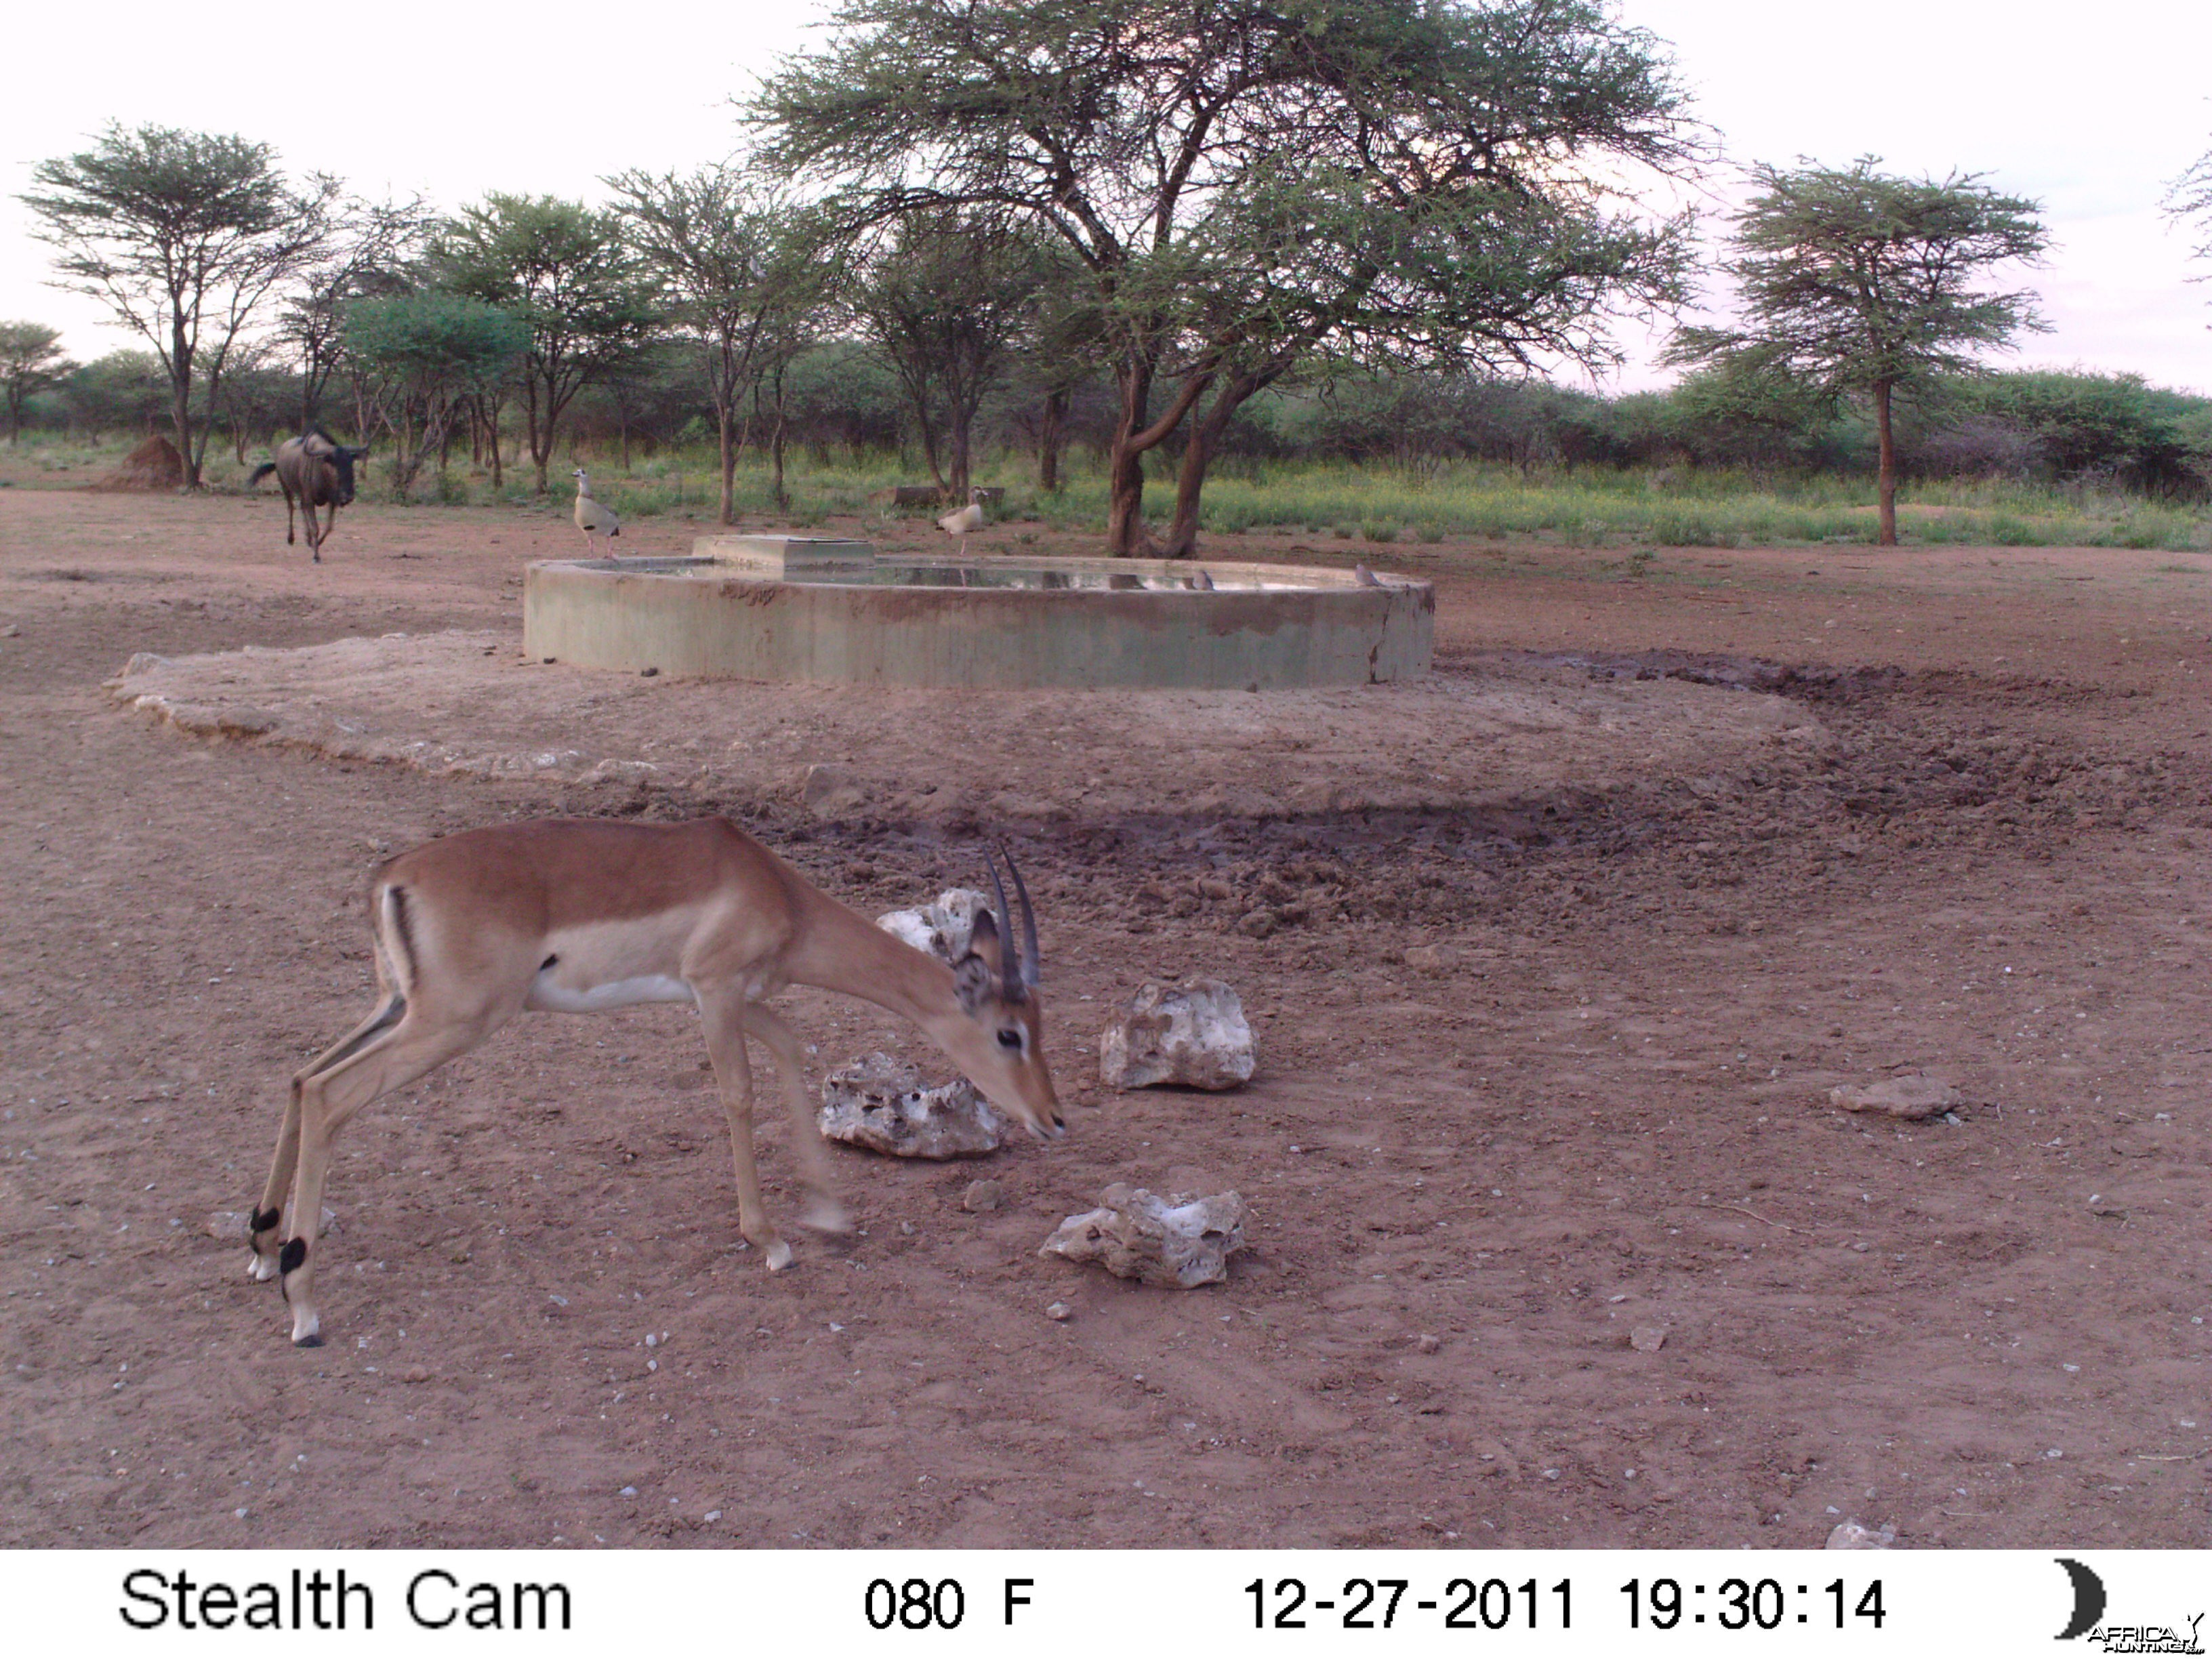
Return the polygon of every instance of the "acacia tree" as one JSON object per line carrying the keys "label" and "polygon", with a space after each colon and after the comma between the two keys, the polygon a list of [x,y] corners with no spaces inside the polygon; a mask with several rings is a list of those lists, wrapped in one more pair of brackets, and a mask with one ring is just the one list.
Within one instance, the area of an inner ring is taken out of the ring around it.
{"label": "acacia tree", "polygon": [[720,491],[718,521],[735,524],[734,472],[746,429],[744,405],[791,327],[793,309],[817,298],[805,275],[806,261],[794,240],[800,215],[781,198],[736,168],[716,165],[684,176],[632,171],[607,179],[626,234],[659,282],[668,322],[701,357],[717,422]]}
{"label": "acacia tree", "polygon": [[1193,416],[1167,552],[1188,553],[1212,448],[1242,404],[1322,349],[1389,350],[1408,357],[1523,362],[1562,356],[1595,362],[1609,355],[1596,323],[1610,303],[1669,301],[1676,291],[1680,225],[1644,223],[1619,208],[1603,183],[1638,166],[1671,169],[1692,158],[1682,96],[1653,36],[1620,24],[1595,0],[844,0],[828,46],[793,61],[767,82],[752,111],[770,161],[839,185],[848,214],[877,221],[918,208],[981,207],[1024,216],[1063,242],[1089,276],[1120,395],[1110,459],[1109,548],[1121,554],[1145,551],[1144,458]]}
{"label": "acacia tree", "polygon": [[[2166,216],[2178,221],[2193,221],[2202,239],[2192,251],[2195,258],[2212,262],[2212,151],[2208,151],[2170,184],[2161,206]],[[2199,280],[2212,280],[2211,276]]]}
{"label": "acacia tree", "polygon": [[331,231],[322,255],[301,271],[275,331],[276,342],[298,376],[299,424],[303,432],[317,423],[324,395],[339,358],[347,305],[358,299],[408,294],[416,288],[409,268],[418,261],[436,220],[419,198],[403,203],[347,201],[334,213]]}
{"label": "acacia tree", "polygon": [[[198,489],[222,376],[241,334],[276,289],[318,258],[327,241],[338,181],[317,174],[296,189],[277,171],[272,147],[234,136],[203,134],[148,125],[131,131],[111,123],[90,150],[40,162],[32,171],[36,190],[20,198],[40,222],[40,237],[58,250],[58,287],[101,300],[123,324],[150,342],[170,380],[172,422],[188,489]],[[195,385],[203,386],[200,420],[194,421]]]}
{"label": "acacia tree", "polygon": [[19,442],[23,405],[31,396],[58,384],[78,368],[60,349],[60,331],[27,321],[0,322],[0,397],[4,397],[11,447]]}
{"label": "acacia tree", "polygon": [[444,288],[509,312],[529,328],[531,337],[521,374],[526,438],[538,495],[548,490],[548,470],[562,417],[580,390],[632,360],[652,339],[658,319],[651,284],[624,241],[617,216],[550,197],[529,198],[494,192],[443,227],[428,261]]}
{"label": "acacia tree", "polygon": [[452,430],[482,388],[507,374],[528,349],[531,332],[519,319],[482,301],[434,290],[357,301],[346,309],[343,342],[346,354],[356,360],[374,405],[394,441],[393,482],[403,501],[427,455],[434,448],[443,459]]}
{"label": "acacia tree", "polygon": [[1863,396],[1873,404],[1879,439],[1879,543],[1896,545],[1896,453],[1891,417],[1893,392],[1974,370],[1978,352],[2007,345],[2020,331],[2043,328],[2027,291],[1993,291],[1983,286],[1994,266],[2036,259],[2049,243],[2035,202],[1990,190],[1976,174],[1913,180],[1877,173],[1878,157],[1861,157],[1847,168],[1754,167],[1755,195],[1731,220],[1733,256],[1720,264],[1740,285],[1743,328],[1682,327],[1671,338],[1662,360],[1678,365],[1717,364],[1741,376],[1788,380],[1831,400]]}
{"label": "acacia tree", "polygon": [[1000,215],[942,210],[913,212],[892,224],[889,236],[850,290],[848,302],[870,341],[891,367],[915,413],[933,477],[951,501],[965,501],[970,487],[973,425],[982,402],[1006,372],[1011,348],[1035,323],[1050,268],[1034,243]]}

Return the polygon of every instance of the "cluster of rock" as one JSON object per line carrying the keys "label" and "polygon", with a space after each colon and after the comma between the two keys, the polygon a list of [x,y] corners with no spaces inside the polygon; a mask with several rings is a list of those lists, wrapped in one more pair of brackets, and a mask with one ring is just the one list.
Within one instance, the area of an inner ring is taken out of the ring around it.
{"label": "cluster of rock", "polygon": [[1873,1084],[1839,1086],[1830,1090],[1829,1103],[1841,1110],[1915,1121],[1950,1112],[1962,1103],[1960,1091],[1937,1079],[1911,1073]]}
{"label": "cluster of rock", "polygon": [[988,1155],[1003,1145],[1007,1123],[963,1077],[937,1085],[926,1085],[918,1066],[879,1051],[833,1071],[825,1081],[817,1125],[825,1138],[896,1157],[939,1160]]}
{"label": "cluster of rock", "polygon": [[1114,1275],[1167,1288],[1188,1289],[1227,1279],[1227,1258],[1247,1246],[1243,1231],[1246,1206],[1235,1191],[1204,1197],[1181,1194],[1164,1199],[1143,1188],[1115,1182],[1101,1194],[1099,1207],[1067,1218],[1042,1247],[1040,1254],[1059,1255],[1078,1262],[1097,1262]]}
{"label": "cluster of rock", "polygon": [[877,925],[914,947],[956,964],[969,953],[976,912],[991,908],[990,901],[981,893],[972,889],[953,888],[942,892],[933,904],[886,913],[877,919]]}
{"label": "cluster of rock", "polygon": [[1106,1085],[1121,1091],[1168,1084],[1209,1091],[1232,1090],[1252,1079],[1256,1061],[1253,1034],[1236,991],[1218,980],[1195,978],[1174,988],[1147,981],[1136,994],[1127,1010],[1104,1030],[1100,1042],[1100,1077]]}

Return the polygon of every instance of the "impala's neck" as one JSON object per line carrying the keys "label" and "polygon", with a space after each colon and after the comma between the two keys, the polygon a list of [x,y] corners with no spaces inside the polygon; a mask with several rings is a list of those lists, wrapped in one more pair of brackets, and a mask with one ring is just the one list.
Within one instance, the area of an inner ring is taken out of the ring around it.
{"label": "impala's neck", "polygon": [[939,960],[902,941],[842,904],[817,893],[808,892],[802,902],[805,907],[800,939],[784,966],[792,981],[864,1000],[928,1028],[960,1012],[951,969]]}

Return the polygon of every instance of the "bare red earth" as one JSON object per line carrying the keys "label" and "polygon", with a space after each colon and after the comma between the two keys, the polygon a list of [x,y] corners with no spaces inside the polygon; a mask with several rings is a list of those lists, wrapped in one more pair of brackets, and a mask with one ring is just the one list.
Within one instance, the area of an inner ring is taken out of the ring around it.
{"label": "bare red earth", "polygon": [[[1817,1545],[1841,1516],[1896,1523],[1909,1546],[2206,1546],[2212,1425],[2206,1037],[2209,556],[2097,550],[1669,550],[1644,574],[1613,553],[1531,545],[1389,549],[1389,563],[1439,582],[1439,672],[1467,684],[1595,685],[1669,673],[1788,698],[1826,734],[1680,770],[1623,751],[1589,778],[1512,799],[1251,818],[1190,793],[1173,746],[1027,750],[1030,791],[1077,804],[1011,829],[1045,916],[1052,1056],[1073,1106],[1069,1139],[955,1166],[837,1158],[864,1232],[773,1279],[738,1242],[726,1142],[689,1014],[534,1018],[356,1122],[339,1146],[322,1286],[330,1346],[299,1352],[221,1217],[254,1201],[289,1071],[365,1011],[370,976],[356,894],[374,858],[429,833],[521,813],[732,811],[853,902],[885,909],[976,875],[969,819],[863,813],[824,824],[777,788],[481,781],[178,732],[102,694],[126,658],[471,628],[517,644],[524,561],[577,551],[565,520],[502,513],[350,508],[319,568],[284,544],[271,503],[97,495],[0,490],[0,859],[8,872],[0,982],[1,1543],[189,1545]],[[1224,1287],[1170,1296],[1036,1257],[1037,1243],[1110,1181],[1246,1195],[1255,1246]],[[1102,1094],[1094,1042],[1106,1008],[1149,975],[1205,971],[1236,983],[1261,1030],[1261,1074],[1238,1095]],[[1895,1127],[1831,1110],[1827,1089],[1910,1069],[1957,1084],[1963,1121]],[[903,1037],[870,1010],[802,994],[790,1006],[826,1063]],[[964,786],[975,760],[907,709],[884,736]],[[854,757],[810,750],[813,701],[794,698],[779,764]],[[1372,708],[1376,752],[1415,751],[1381,688]],[[1255,555],[1348,560],[1350,548],[1249,537]],[[631,551],[681,549],[692,526],[641,520]],[[790,1162],[768,1127],[771,1200],[791,1214]],[[973,1216],[958,1195],[988,1172],[1008,1202]],[[988,732],[1024,707],[976,700],[966,714]]]}

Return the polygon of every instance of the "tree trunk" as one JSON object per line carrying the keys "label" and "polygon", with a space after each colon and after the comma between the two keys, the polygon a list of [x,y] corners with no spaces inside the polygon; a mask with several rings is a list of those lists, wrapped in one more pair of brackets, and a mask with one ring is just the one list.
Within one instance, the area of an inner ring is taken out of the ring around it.
{"label": "tree trunk", "polygon": [[718,522],[725,526],[734,526],[734,476],[737,452],[731,402],[726,398],[717,405],[718,424],[720,495]]}
{"label": "tree trunk", "polygon": [[950,412],[948,442],[950,451],[949,477],[945,483],[949,498],[956,505],[968,502],[970,489],[970,438],[972,411],[955,406]]}
{"label": "tree trunk", "polygon": [[190,404],[191,380],[191,350],[180,318],[173,325],[170,368],[172,385],[172,421],[182,470],[182,489],[188,491],[198,489],[199,477],[194,464]]}
{"label": "tree trunk", "polygon": [[1066,389],[1056,389],[1047,395],[1043,408],[1038,448],[1039,487],[1048,493],[1059,494],[1062,487],[1060,467],[1063,428],[1070,398]]}
{"label": "tree trunk", "polygon": [[772,431],[772,493],[775,504],[779,513],[788,513],[789,501],[785,484],[785,453],[786,422],[783,368],[778,367],[773,376],[775,397],[774,422]]}
{"label": "tree trunk", "polygon": [[548,468],[551,448],[551,422],[550,412],[541,428],[538,397],[538,386],[534,378],[526,379],[526,434],[535,474],[534,493],[542,496],[549,493]]}
{"label": "tree trunk", "polygon": [[1892,383],[1886,380],[1875,383],[1874,390],[1879,437],[1879,471],[1878,481],[1879,517],[1878,545],[1891,546],[1898,545],[1895,500],[1896,488],[1896,457],[1892,421]]}
{"label": "tree trunk", "polygon": [[1169,558],[1188,558],[1196,553],[1200,498],[1207,470],[1220,438],[1239,406],[1259,387],[1258,380],[1240,377],[1224,382],[1212,408],[1194,424],[1181,459],[1175,515],[1161,556]]}

